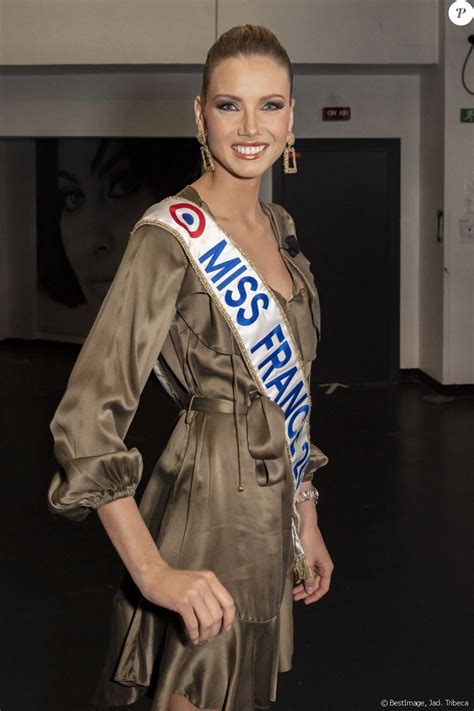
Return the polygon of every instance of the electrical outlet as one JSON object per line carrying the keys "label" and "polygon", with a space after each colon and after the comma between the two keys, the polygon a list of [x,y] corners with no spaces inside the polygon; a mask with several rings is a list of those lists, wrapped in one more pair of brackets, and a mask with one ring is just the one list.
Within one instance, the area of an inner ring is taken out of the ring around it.
{"label": "electrical outlet", "polygon": [[464,212],[466,216],[474,215],[474,179],[464,179]]}
{"label": "electrical outlet", "polygon": [[465,242],[469,242],[474,244],[474,218],[465,218],[459,220],[460,237],[460,241]]}

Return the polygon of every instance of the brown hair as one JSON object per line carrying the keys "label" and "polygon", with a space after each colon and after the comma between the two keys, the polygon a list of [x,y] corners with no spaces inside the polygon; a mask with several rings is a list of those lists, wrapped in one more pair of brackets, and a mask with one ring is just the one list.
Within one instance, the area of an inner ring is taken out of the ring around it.
{"label": "brown hair", "polygon": [[209,49],[204,67],[201,91],[201,101],[203,105],[206,103],[211,74],[214,68],[225,59],[239,56],[257,55],[271,57],[287,69],[290,82],[290,99],[292,98],[293,86],[293,73],[291,64],[288,54],[274,33],[264,26],[247,24],[246,25],[236,26],[223,33]]}

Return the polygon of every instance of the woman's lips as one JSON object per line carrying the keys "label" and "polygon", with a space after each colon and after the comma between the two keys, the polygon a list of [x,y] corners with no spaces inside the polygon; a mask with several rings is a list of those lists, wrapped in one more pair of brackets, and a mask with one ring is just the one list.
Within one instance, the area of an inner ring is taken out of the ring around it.
{"label": "woman's lips", "polygon": [[[268,148],[268,144],[234,144],[232,147],[233,152],[235,153],[238,158],[245,160],[253,160],[258,158],[265,153],[266,149]],[[238,150],[237,146],[252,148],[254,152],[245,152]]]}

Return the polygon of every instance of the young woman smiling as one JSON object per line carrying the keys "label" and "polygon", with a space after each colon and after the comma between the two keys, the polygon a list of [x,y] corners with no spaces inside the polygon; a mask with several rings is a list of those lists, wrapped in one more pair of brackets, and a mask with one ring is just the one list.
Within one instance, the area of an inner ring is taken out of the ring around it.
{"label": "young woman smiling", "polygon": [[[145,691],[152,699],[152,711],[251,711],[268,708],[276,698],[278,672],[291,670],[293,646],[292,601],[315,602],[328,592],[334,567],[318,525],[313,474],[329,460],[309,439],[302,448],[305,456],[293,465],[291,450],[305,440],[304,418],[309,418],[309,405],[290,448],[287,443],[289,406],[283,411],[283,375],[280,380],[282,399],[261,393],[251,350],[247,352],[239,328],[264,329],[263,312],[278,314],[273,330],[257,343],[273,349],[276,333],[302,376],[297,389],[307,387],[320,333],[319,299],[308,261],[297,247],[294,221],[282,206],[259,199],[261,175],[284,154],[287,173],[294,114],[291,65],[286,51],[268,28],[246,25],[226,31],[209,50],[200,93],[193,102],[203,158],[204,174],[177,194],[149,208],[133,230],[120,267],[70,377],[68,387],[51,423],[60,468],[49,487],[49,509],[80,521],[94,508],[124,564],[123,576],[114,598],[111,634],[103,672],[92,701],[100,706],[132,705]],[[138,508],[134,495],[143,470],[138,449],[127,450],[123,440],[152,368],[181,408],[174,430],[153,471]],[[231,311],[257,289],[261,312]],[[198,259],[190,258],[199,241],[217,233],[219,240]],[[222,303],[210,287],[216,282],[230,286]],[[275,356],[279,346],[268,356],[276,373],[283,364]],[[226,248],[235,258],[225,261],[220,250]],[[294,471],[301,479],[295,488]],[[241,265],[230,274],[230,265]]]}

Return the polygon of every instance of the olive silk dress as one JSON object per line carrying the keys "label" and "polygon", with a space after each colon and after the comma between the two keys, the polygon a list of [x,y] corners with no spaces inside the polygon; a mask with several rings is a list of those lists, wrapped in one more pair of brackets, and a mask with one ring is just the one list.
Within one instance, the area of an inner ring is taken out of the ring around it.
{"label": "olive silk dress", "polygon": [[[153,369],[164,371],[177,406],[176,425],[152,472],[140,502],[140,512],[163,558],[175,569],[212,569],[234,599],[237,614],[230,630],[199,646],[189,640],[180,614],[150,603],[143,597],[124,566],[113,600],[109,642],[102,673],[92,698],[94,705],[109,707],[132,704],[145,693],[152,698],[152,711],[167,711],[171,693],[181,693],[199,708],[238,711],[266,710],[276,698],[278,672],[291,670],[293,646],[293,549],[291,531],[293,482],[287,459],[279,444],[284,434],[281,423],[258,390],[225,319],[201,283],[177,238],[159,225],[141,224],[132,232],[118,270],[70,374],[67,387],[50,424],[58,468],[50,482],[47,495],[48,510],[80,522],[101,504],[134,494],[143,472],[142,454],[134,447],[127,450],[124,440],[139,403],[141,393]],[[291,257],[284,238],[296,234],[293,220],[281,205],[259,201],[269,217],[285,263],[293,279],[293,296],[288,300],[272,288],[290,323],[308,379],[321,332],[319,300],[309,260],[301,252]],[[311,479],[316,470],[328,463],[328,457],[313,444],[303,479]],[[213,218],[212,211],[189,184],[177,196],[194,202]],[[192,394],[208,400],[208,409],[187,408]]]}

